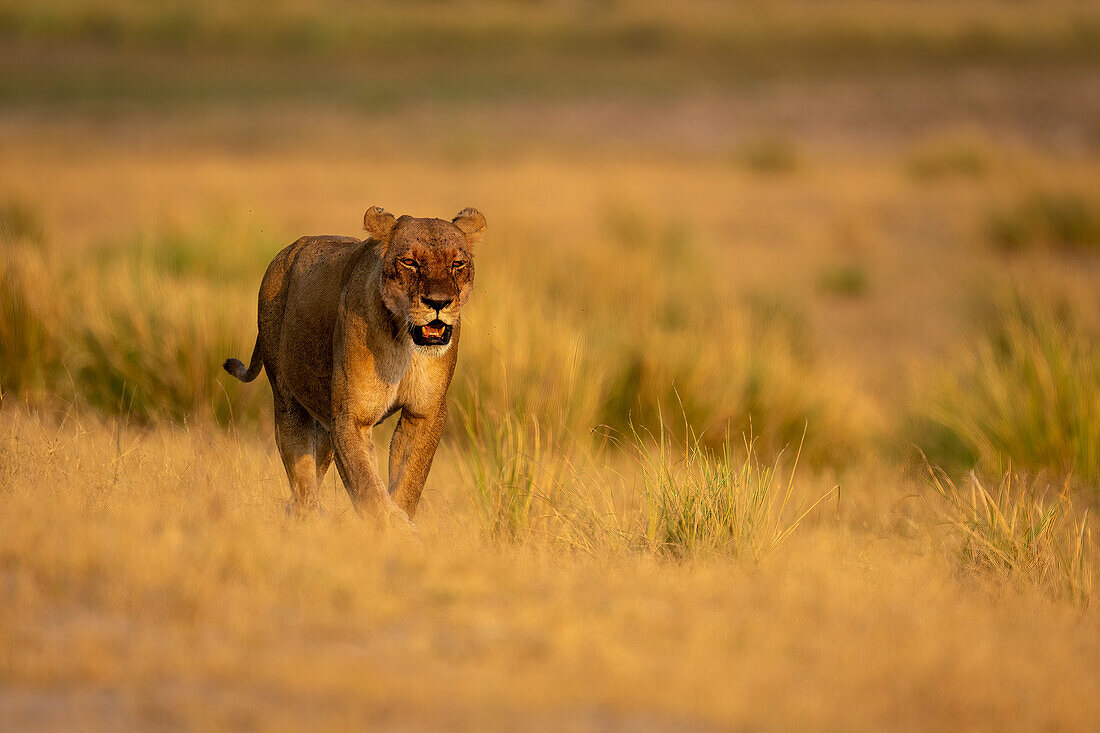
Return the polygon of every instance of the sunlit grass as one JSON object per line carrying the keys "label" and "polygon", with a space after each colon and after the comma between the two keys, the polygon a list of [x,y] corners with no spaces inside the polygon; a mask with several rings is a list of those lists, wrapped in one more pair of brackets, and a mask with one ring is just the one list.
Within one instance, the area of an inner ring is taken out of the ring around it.
{"label": "sunlit grass", "polygon": [[965,468],[978,463],[987,473],[1000,473],[1008,463],[1026,470],[1050,469],[1070,476],[1095,492],[1100,488],[1100,412],[1097,408],[1097,396],[1100,392],[1100,341],[1094,327],[1066,301],[1039,298],[1033,294],[1013,293],[1000,298],[984,317],[982,330],[959,364],[939,379],[930,400],[922,409],[927,421],[914,437],[936,464]]}
{"label": "sunlit grass", "polygon": [[548,518],[555,519],[561,511],[563,502],[563,481],[567,480],[568,464],[559,447],[547,443],[539,424],[534,420],[525,421],[511,414],[488,420],[481,412],[471,413],[464,411],[460,417],[468,445],[458,450],[460,474],[464,484],[469,487],[472,501],[485,533],[491,540],[518,541],[544,529]]}
{"label": "sunlit grass", "polygon": [[[715,554],[753,561],[763,560],[777,550],[820,504],[839,492],[839,486],[808,501],[795,501],[794,479],[802,446],[798,445],[786,474],[782,452],[769,464],[761,461],[750,439],[740,450],[727,438],[720,450],[709,449],[691,432],[685,441],[674,440],[662,427],[655,435],[633,428],[628,434],[610,434],[608,449],[594,456],[575,440],[551,437],[533,420],[524,421],[510,415],[490,418],[480,413],[462,415],[466,439],[454,452],[460,473],[487,538],[512,542],[541,542],[590,551],[638,552],[683,559]],[[612,467],[611,463],[629,466],[632,479]]]}
{"label": "sunlit grass", "polygon": [[988,175],[992,166],[992,154],[986,147],[973,140],[956,138],[951,138],[924,144],[911,152],[906,159],[906,166],[907,171],[914,180],[929,183],[954,179],[971,180],[980,180]]}
{"label": "sunlit grass", "polygon": [[837,487],[796,508],[792,504],[794,480],[802,445],[798,445],[786,476],[781,469],[782,452],[770,464],[760,461],[750,437],[740,449],[732,443],[729,433],[718,452],[706,449],[695,435],[690,435],[681,448],[674,445],[663,430],[655,436],[633,432],[631,449],[641,467],[644,504],[644,545],[652,551],[682,558],[719,553],[750,560],[762,560],[781,546],[798,528],[804,519],[828,498],[839,491]]}
{"label": "sunlit grass", "polygon": [[43,242],[46,236],[45,224],[39,211],[23,200],[16,198],[9,198],[0,202],[0,243],[7,247],[20,242],[39,244]]}
{"label": "sunlit grass", "polygon": [[748,170],[762,174],[788,174],[796,171],[800,164],[800,155],[793,142],[776,138],[764,138],[745,142],[735,150],[732,157],[735,162]]}
{"label": "sunlit grass", "polygon": [[[600,424],[622,432],[632,425],[653,431],[660,426],[656,408],[680,406],[711,441],[717,425],[744,431],[750,419],[763,449],[773,451],[797,439],[809,419],[812,439],[805,458],[814,465],[840,465],[850,460],[864,430],[856,398],[813,365],[814,338],[804,314],[788,303],[769,297],[738,298],[713,275],[706,251],[691,228],[676,218],[663,219],[625,207],[608,207],[598,228],[566,250],[499,252],[479,274],[478,290],[463,319],[475,335],[463,340],[459,371],[449,394],[457,408],[526,417],[573,435],[586,435]],[[254,232],[229,217],[211,217],[188,226],[167,223],[93,241],[77,264],[54,242],[14,245],[6,251],[2,291],[11,326],[0,335],[8,346],[0,356],[0,381],[6,394],[39,400],[47,392],[143,423],[164,419],[181,422],[212,417],[219,422],[253,423],[265,412],[268,397],[262,385],[241,386],[219,368],[227,356],[247,357],[255,334],[255,292],[269,257],[288,242]],[[703,332],[721,332],[720,340],[698,340]],[[624,322],[624,302],[636,315]],[[538,236],[522,229],[519,237]]]}
{"label": "sunlit grass", "polygon": [[856,262],[832,267],[822,272],[818,279],[818,290],[825,294],[849,298],[858,298],[866,295],[870,287],[869,282],[870,278],[866,267],[861,263]]}
{"label": "sunlit grass", "polygon": [[56,390],[59,377],[60,353],[54,325],[57,315],[39,287],[46,276],[46,265],[39,254],[25,250],[17,250],[6,245],[0,253],[0,402],[22,397],[35,401],[42,399],[52,390]]}
{"label": "sunlit grass", "polygon": [[240,333],[232,314],[237,306],[252,299],[249,295],[161,270],[160,266],[144,258],[84,262],[77,266],[50,248],[10,247],[0,254],[0,387],[5,400],[22,399],[37,405],[57,401],[80,404],[146,424],[159,420],[184,421],[210,419],[223,423],[256,420],[268,399],[258,390],[246,390],[218,371],[227,354],[243,351],[254,336]]}
{"label": "sunlit grass", "polygon": [[995,245],[1003,250],[1014,251],[1035,247],[1044,247],[1052,250],[1072,252],[1095,252],[1100,250],[1100,206],[1081,192],[1070,190],[1039,190],[1022,197],[1011,205],[996,207],[987,217],[987,235]]}
{"label": "sunlit grass", "polygon": [[[579,552],[548,549],[540,543],[488,542],[461,494],[465,487],[436,479],[432,487],[456,502],[434,502],[422,509],[422,547],[371,532],[342,501],[342,510],[302,522],[286,518],[284,472],[267,436],[164,424],[142,429],[86,414],[58,423],[35,413],[6,409],[0,413],[0,549],[6,596],[0,607],[0,671],[9,685],[27,691],[6,702],[5,719],[19,729],[147,727],[152,720],[202,729],[383,727],[397,716],[427,730],[509,728],[534,716],[551,728],[574,726],[579,704],[628,729],[640,720],[732,727],[765,720],[781,728],[801,729],[823,719],[837,729],[882,730],[904,715],[947,729],[973,725],[975,708],[997,729],[1088,730],[1097,719],[1096,615],[1004,584],[977,594],[934,558],[919,557],[893,538],[854,535],[816,519],[763,564],[719,554],[684,562],[642,552]],[[134,693],[148,696],[137,711],[125,704]],[[887,709],[861,704],[872,696],[887,700]]]}
{"label": "sunlit grass", "polygon": [[1039,588],[1054,596],[1067,598],[1085,606],[1091,600],[1094,550],[1087,509],[1080,511],[1075,507],[1068,481],[1060,491],[1044,490],[1041,484],[1025,481],[1007,472],[994,489],[987,489],[973,473],[961,488],[942,472],[929,468],[929,483],[942,500],[941,516],[957,545],[958,560],[965,572],[986,573]]}

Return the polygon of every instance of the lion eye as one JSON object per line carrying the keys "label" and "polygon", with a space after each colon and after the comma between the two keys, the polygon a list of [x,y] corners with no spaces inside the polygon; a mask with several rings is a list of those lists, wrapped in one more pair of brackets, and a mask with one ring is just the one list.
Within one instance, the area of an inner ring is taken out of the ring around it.
{"label": "lion eye", "polygon": [[456,261],[452,264],[452,268],[456,270],[462,269],[467,266],[468,262],[459,260],[461,261]]}
{"label": "lion eye", "polygon": [[404,258],[398,261],[404,266],[409,268],[416,269],[418,265],[417,261],[411,258]]}

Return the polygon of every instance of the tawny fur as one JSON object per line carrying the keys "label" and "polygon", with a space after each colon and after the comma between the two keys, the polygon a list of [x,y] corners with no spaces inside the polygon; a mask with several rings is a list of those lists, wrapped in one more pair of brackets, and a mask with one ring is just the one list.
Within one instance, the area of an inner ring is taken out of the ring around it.
{"label": "tawny fur", "polygon": [[[304,237],[282,250],[269,265],[259,290],[257,341],[248,368],[236,358],[224,363],[227,372],[247,383],[266,368],[273,395],[276,441],[292,488],[291,510],[302,513],[317,505],[319,485],[333,460],[357,511],[381,522],[393,517],[404,524],[414,516],[447,416],[445,397],[457,362],[461,308],[469,297],[474,272],[472,250],[485,230],[485,219],[476,209],[466,209],[453,220],[397,218],[374,206],[363,217],[368,240],[336,236]],[[372,433],[375,425],[396,412],[401,414],[390,445],[388,485],[380,479]],[[415,345],[410,329],[441,321],[451,327],[450,343],[443,345]]]}

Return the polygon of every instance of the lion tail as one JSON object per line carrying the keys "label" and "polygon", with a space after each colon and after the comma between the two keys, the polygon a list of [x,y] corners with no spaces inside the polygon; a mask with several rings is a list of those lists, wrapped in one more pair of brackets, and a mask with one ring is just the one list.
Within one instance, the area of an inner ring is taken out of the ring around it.
{"label": "lion tail", "polygon": [[242,361],[235,358],[229,358],[223,364],[223,368],[230,374],[245,383],[253,381],[259,374],[263,367],[259,335],[258,337],[251,358],[250,364],[247,369]]}

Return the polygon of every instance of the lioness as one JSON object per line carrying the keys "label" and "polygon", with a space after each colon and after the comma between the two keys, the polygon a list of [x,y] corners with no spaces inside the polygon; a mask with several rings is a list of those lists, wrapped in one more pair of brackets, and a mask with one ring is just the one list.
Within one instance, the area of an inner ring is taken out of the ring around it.
{"label": "lioness", "polygon": [[[374,206],[363,217],[367,240],[338,236],[303,237],[276,254],[263,277],[258,296],[258,336],[248,369],[237,358],[226,359],[224,369],[245,383],[253,380],[266,367],[274,399],[275,437],[293,493],[288,511],[305,512],[318,504],[318,487],[333,459],[356,510],[383,523],[393,519],[404,525],[415,513],[447,416],[445,396],[456,365],[461,309],[469,297],[474,273],[472,250],[486,229],[486,219],[477,209],[466,208],[451,221],[394,215]],[[380,479],[371,429],[400,409],[401,414],[390,444],[388,486]]]}

